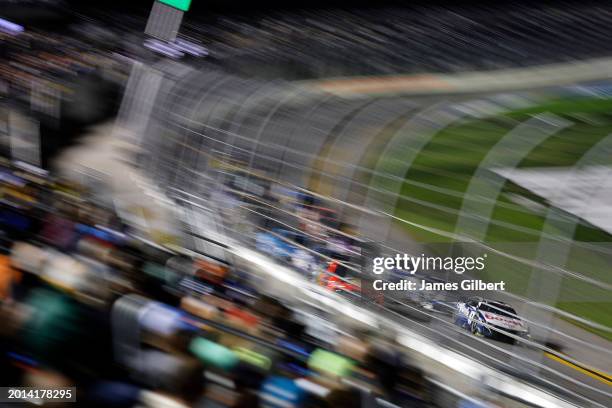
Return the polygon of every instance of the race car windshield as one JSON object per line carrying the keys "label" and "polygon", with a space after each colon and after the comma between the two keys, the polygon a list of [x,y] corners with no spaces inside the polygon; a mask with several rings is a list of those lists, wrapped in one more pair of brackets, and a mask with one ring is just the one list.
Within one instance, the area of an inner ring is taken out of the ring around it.
{"label": "race car windshield", "polygon": [[482,311],[493,313],[504,316],[512,318],[516,318],[516,314],[515,310],[511,307],[506,305],[498,304],[482,304],[479,309]]}

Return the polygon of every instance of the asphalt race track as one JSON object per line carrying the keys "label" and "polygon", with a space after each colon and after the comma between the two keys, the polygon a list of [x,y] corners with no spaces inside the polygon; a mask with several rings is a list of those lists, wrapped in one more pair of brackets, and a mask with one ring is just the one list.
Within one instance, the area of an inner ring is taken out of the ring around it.
{"label": "asphalt race track", "polygon": [[[373,150],[392,145],[409,128],[415,146],[426,144],[433,132],[455,122],[486,113],[473,108],[478,100],[485,109],[504,108],[504,99],[498,94],[424,97],[376,96],[344,98],[324,93],[308,87],[230,77],[217,72],[193,72],[180,78],[160,102],[151,131],[165,137],[151,138],[148,147],[155,156],[148,168],[162,183],[198,194],[193,188],[199,184],[190,178],[190,185],[183,184],[185,168],[203,171],[214,157],[235,157],[252,169],[262,170],[283,183],[315,191],[340,208],[345,218],[358,227],[361,236],[383,241],[387,252],[402,251],[415,253],[423,248],[392,221],[369,213],[363,209],[389,207],[394,199],[372,192],[362,180],[367,179],[366,167]],[[397,321],[433,340],[483,363],[510,373],[582,404],[604,406],[610,401],[609,378],[525,345],[512,345],[475,336],[453,324],[448,315],[429,312],[412,303],[383,312]],[[551,326],[567,334],[564,338],[551,334],[564,350],[578,350],[574,358],[587,366],[610,367],[609,353],[600,356],[597,347],[605,351],[606,342],[556,317],[551,320]],[[487,297],[512,303],[522,316],[531,321],[530,308],[519,310],[520,299],[494,292]],[[537,343],[549,329],[532,327],[533,341]],[[398,169],[398,177],[403,176],[405,169]],[[277,213],[279,219],[285,219],[287,214]],[[528,91],[522,94],[528,100],[531,96]],[[591,344],[594,348],[580,353]]]}

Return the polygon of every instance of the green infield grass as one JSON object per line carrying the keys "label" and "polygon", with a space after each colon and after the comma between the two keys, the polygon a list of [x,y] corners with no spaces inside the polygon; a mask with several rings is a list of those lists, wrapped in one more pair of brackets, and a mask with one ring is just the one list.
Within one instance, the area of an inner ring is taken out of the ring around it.
{"label": "green infield grass", "polygon": [[[466,190],[479,166],[488,153],[500,140],[517,126],[539,114],[553,114],[570,122],[567,126],[549,136],[524,154],[518,164],[517,168],[552,167],[572,167],[598,142],[612,133],[612,99],[590,98],[577,98],[550,101],[525,109],[510,111],[487,118],[459,121],[433,134],[427,143],[419,149],[406,174],[394,215],[411,223],[441,230],[449,234],[436,234],[414,225],[398,221],[414,240],[425,244],[450,243],[456,240],[449,235],[465,233],[458,227],[459,211],[464,204]],[[538,248],[549,207],[545,200],[508,181],[502,181],[503,187],[500,194],[494,197],[493,209],[490,218],[480,221],[487,224],[481,241],[485,245],[527,260],[538,259]],[[567,248],[567,261],[561,267],[589,278],[612,285],[612,248],[611,236],[577,217],[565,215],[566,221],[559,226],[547,225],[545,238],[559,241],[559,247]],[[556,303],[559,308],[607,326],[612,327],[612,301],[610,291],[572,276],[564,276]],[[542,272],[538,269],[508,257],[489,254],[486,270],[481,273],[481,277],[490,281],[506,280],[509,291],[522,296],[533,297],[536,281],[533,274]],[[376,167],[393,166],[401,157],[396,153],[391,157],[380,157]],[[386,188],[384,180],[376,179],[371,182],[378,188]],[[593,330],[611,340],[612,333]],[[429,245],[434,248],[444,245]]]}

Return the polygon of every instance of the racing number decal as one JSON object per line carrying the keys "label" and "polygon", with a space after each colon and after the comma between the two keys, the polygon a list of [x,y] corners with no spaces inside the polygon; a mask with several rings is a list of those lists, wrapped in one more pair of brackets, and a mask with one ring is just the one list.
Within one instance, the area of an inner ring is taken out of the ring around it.
{"label": "racing number decal", "polygon": [[470,308],[468,315],[468,325],[471,325],[474,318],[476,317],[477,313],[475,310],[471,309]]}

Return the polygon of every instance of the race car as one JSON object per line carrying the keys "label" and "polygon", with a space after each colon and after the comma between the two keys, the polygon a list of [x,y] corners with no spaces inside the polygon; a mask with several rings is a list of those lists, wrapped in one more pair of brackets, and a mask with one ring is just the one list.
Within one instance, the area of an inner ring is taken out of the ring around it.
{"label": "race car", "polygon": [[354,276],[355,272],[349,270],[348,266],[357,270],[358,265],[348,262],[331,261],[329,262],[325,271],[321,271],[317,280],[318,284],[332,291],[339,293],[359,293],[361,289],[361,282],[358,277]]}
{"label": "race car", "polygon": [[486,300],[477,298],[473,298],[463,302],[457,302],[454,317],[454,322],[461,327],[470,330],[473,334],[514,343],[516,339],[507,335],[508,334],[527,338],[529,335],[529,329],[525,323],[519,318],[515,310],[508,304],[498,301]]}

